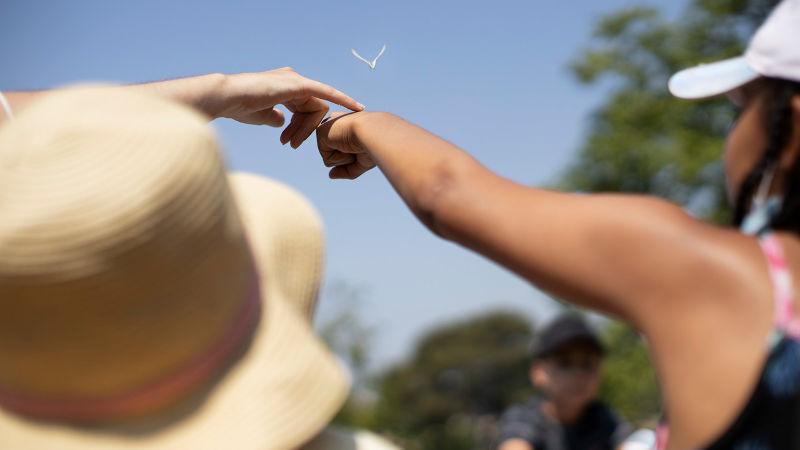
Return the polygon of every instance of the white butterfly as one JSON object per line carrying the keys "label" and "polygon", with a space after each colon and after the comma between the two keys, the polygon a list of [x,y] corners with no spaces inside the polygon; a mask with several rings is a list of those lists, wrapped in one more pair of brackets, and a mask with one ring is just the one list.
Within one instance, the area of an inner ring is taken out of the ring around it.
{"label": "white butterfly", "polygon": [[371,62],[360,56],[355,50],[351,48],[351,50],[352,54],[362,61],[366,63],[370,68],[371,69],[375,69],[375,66],[378,59],[384,52],[386,49],[386,45],[384,44],[381,50],[377,56]]}

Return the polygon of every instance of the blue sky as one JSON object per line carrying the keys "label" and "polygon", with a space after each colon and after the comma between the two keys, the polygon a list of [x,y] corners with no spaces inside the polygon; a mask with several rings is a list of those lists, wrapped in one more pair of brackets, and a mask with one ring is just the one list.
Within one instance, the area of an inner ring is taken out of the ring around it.
{"label": "blue sky", "polygon": [[[391,111],[461,146],[494,171],[523,184],[542,185],[554,180],[574,155],[586,130],[588,115],[604,96],[603,87],[581,87],[570,75],[566,64],[580,49],[590,44],[593,25],[604,13],[632,5],[653,5],[674,16],[686,0],[575,0],[559,2],[505,1],[297,1],[48,1],[0,2],[0,90],[37,89],[84,81],[141,82],[214,72],[250,72],[290,66],[303,75],[335,86],[373,110]],[[317,206],[325,222],[328,245],[326,275],[321,297],[320,321],[346,306],[336,286],[346,285],[359,292],[359,315],[364,324],[374,327],[373,367],[381,367],[406,355],[420,333],[435,325],[496,308],[511,308],[535,320],[546,320],[555,311],[553,302],[530,285],[478,256],[435,237],[418,224],[376,169],[353,182],[328,179],[313,138],[295,151],[278,143],[280,130],[220,120],[214,122],[232,169],[259,173],[286,182],[305,194]],[[371,60],[385,42],[388,48],[373,71],[351,55],[350,47]]]}

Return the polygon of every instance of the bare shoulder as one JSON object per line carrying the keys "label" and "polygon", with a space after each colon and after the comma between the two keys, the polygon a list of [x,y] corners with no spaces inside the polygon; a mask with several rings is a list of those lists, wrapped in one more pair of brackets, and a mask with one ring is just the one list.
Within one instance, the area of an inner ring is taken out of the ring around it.
{"label": "bare shoulder", "polygon": [[620,296],[631,297],[626,303],[634,305],[647,297],[646,308],[640,311],[632,310],[637,323],[648,327],[652,322],[663,323],[663,314],[673,311],[682,315],[687,309],[694,311],[706,307],[714,310],[721,306],[729,310],[732,302],[744,301],[741,307],[748,307],[753,303],[746,299],[763,292],[764,283],[768,281],[761,252],[756,238],[742,234],[732,227],[720,226],[695,218],[676,205],[659,199],[639,196],[622,196],[615,195],[598,198],[601,207],[609,217],[599,221],[592,239],[597,242],[606,242],[617,247],[617,265],[635,274],[630,284],[621,286]]}
{"label": "bare shoulder", "polygon": [[[734,228],[718,226],[694,218],[676,206],[656,198],[616,196],[596,197],[588,208],[590,215],[595,207],[614,212],[609,218],[598,220],[593,241],[615,246],[618,258],[612,267],[630,274],[620,285],[618,294],[625,299],[620,304],[630,305],[627,311],[647,337],[653,361],[657,368],[675,442],[681,448],[701,447],[710,443],[736,419],[749,398],[760,375],[767,353],[766,341],[772,325],[772,287],[764,256],[755,237],[744,235]],[[785,249],[791,267],[800,267],[800,241],[790,235],[780,234],[779,238]]]}
{"label": "bare shoulder", "polygon": [[[663,247],[665,258],[680,258],[668,264],[674,271],[662,280],[676,283],[674,288],[665,288],[663,292],[669,294],[659,301],[661,308],[658,315],[646,316],[642,322],[650,344],[653,360],[657,368],[675,442],[681,449],[707,446],[736,419],[752,394],[768,354],[766,342],[772,326],[772,287],[764,256],[755,237],[743,235],[734,229],[714,226],[697,221],[682,225],[676,236],[673,248]],[[796,254],[800,258],[800,245]]]}
{"label": "bare shoulder", "polygon": [[[641,327],[653,319],[664,318],[662,309],[673,310],[685,307],[678,301],[703,289],[718,290],[722,284],[740,279],[736,274],[749,272],[748,258],[739,258],[740,249],[758,248],[735,231],[711,225],[692,217],[676,205],[654,197],[626,194],[602,194],[578,195],[533,188],[503,179],[485,171],[484,176],[468,175],[469,182],[441,208],[446,214],[446,236],[495,260],[548,292],[576,304],[620,317]],[[715,272],[714,278],[701,276]]]}

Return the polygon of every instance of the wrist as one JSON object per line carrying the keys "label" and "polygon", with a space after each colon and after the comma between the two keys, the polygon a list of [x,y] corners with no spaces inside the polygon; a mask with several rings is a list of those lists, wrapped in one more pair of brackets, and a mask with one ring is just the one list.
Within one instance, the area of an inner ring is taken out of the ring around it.
{"label": "wrist", "polygon": [[202,75],[197,77],[198,89],[197,95],[194,101],[194,106],[205,113],[213,119],[223,117],[230,102],[227,100],[229,96],[229,76],[221,73],[211,73],[213,74]]}
{"label": "wrist", "polygon": [[392,114],[386,112],[364,111],[352,113],[354,122],[352,127],[354,134],[358,137],[364,136],[370,129],[375,127],[378,124],[391,120]]}
{"label": "wrist", "polygon": [[391,121],[398,118],[392,114],[387,112],[360,111],[362,112],[353,113],[352,137],[354,144],[363,149],[366,147],[366,142],[369,138],[370,131],[377,129],[385,125]]}
{"label": "wrist", "polygon": [[353,123],[351,129],[351,142],[353,146],[362,150],[363,152],[365,150],[364,146],[363,137],[370,127],[370,122],[375,120],[375,115],[380,113],[368,111],[362,111],[360,112],[352,113],[352,117]]}

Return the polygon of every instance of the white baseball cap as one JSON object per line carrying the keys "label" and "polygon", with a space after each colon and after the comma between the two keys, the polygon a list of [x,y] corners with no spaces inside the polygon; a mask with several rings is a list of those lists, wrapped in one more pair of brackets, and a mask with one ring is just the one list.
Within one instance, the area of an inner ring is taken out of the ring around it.
{"label": "white baseball cap", "polygon": [[755,33],[744,55],[710,64],[705,64],[680,71],[671,77],[668,84],[670,92],[677,97],[687,99],[707,98],[732,91],[761,76],[791,80],[800,82],[800,0],[784,0],[775,8],[767,19]]}

